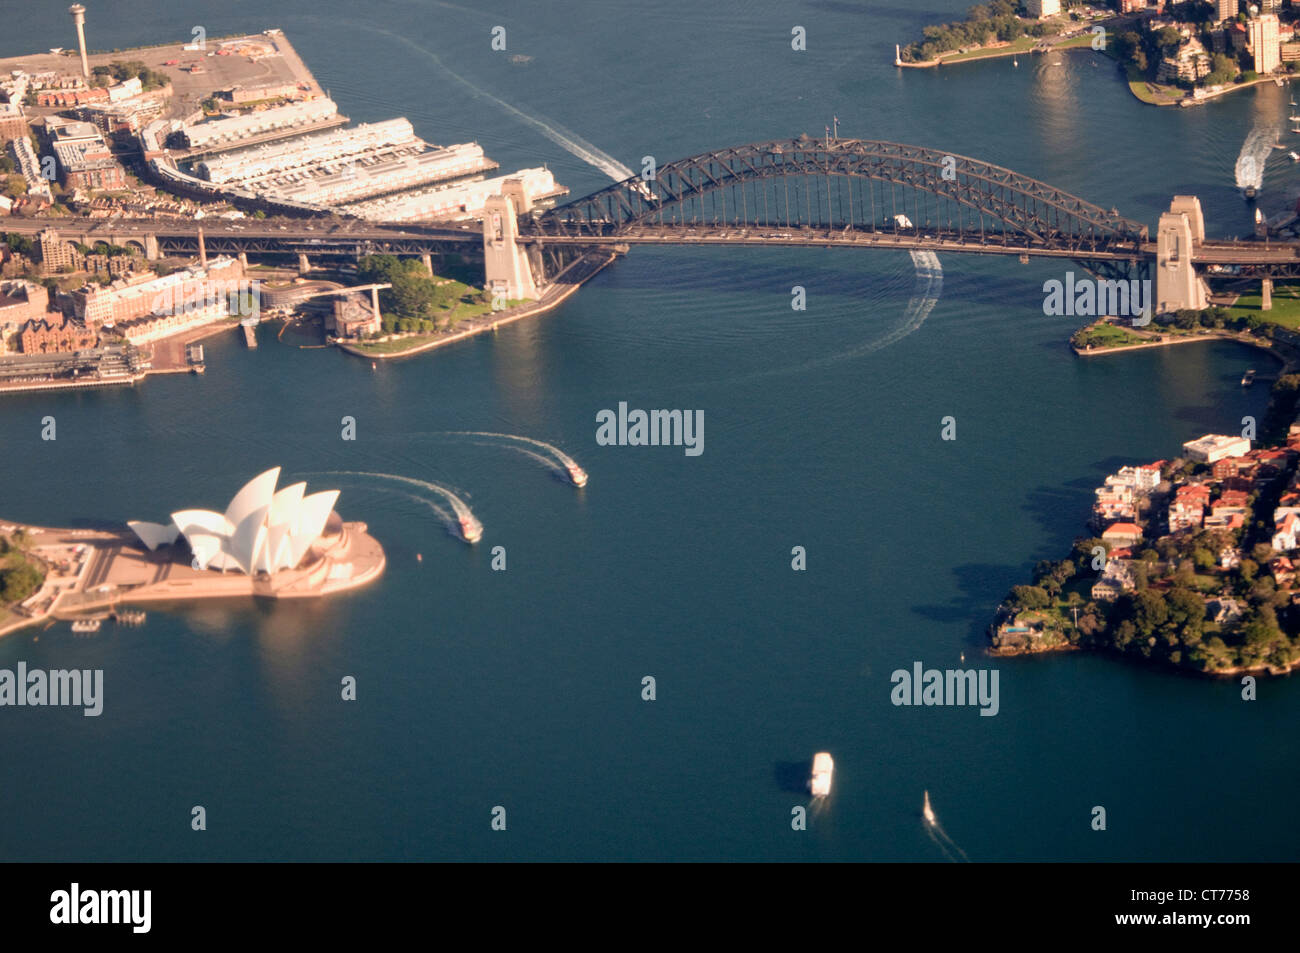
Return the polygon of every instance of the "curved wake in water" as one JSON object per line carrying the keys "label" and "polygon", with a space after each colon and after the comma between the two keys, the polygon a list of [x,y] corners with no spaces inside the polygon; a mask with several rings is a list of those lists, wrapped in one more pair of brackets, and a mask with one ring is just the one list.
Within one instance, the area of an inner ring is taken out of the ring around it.
{"label": "curved wake in water", "polygon": [[884,335],[842,352],[804,362],[797,365],[765,371],[716,382],[729,384],[765,377],[798,373],[851,359],[883,349],[913,333],[922,326],[939,301],[943,290],[943,267],[938,257],[933,251],[909,251],[916,271],[916,280],[912,296],[908,302],[900,325]]}
{"label": "curved wake in water", "polygon": [[[489,432],[443,432],[449,435],[491,437],[528,443],[542,448],[550,453],[567,470],[579,467],[574,459],[554,445],[538,440],[519,435]],[[546,463],[551,464],[536,454],[529,454]]]}
{"label": "curved wake in water", "polygon": [[438,55],[414,42],[408,37],[366,24],[356,23],[357,27],[388,37],[401,43],[422,54],[476,96],[491,102],[525,124],[532,127],[565,150],[603,172],[616,182],[634,177],[634,172],[607,153],[551,120],[528,114],[474,84],[445,65]]}
{"label": "curved wake in water", "polygon": [[503,447],[528,457],[539,463],[550,472],[558,476],[566,476],[563,468],[554,460],[523,447],[507,444],[482,442],[474,444],[478,446],[498,448]]}
{"label": "curved wake in water", "polygon": [[1238,188],[1261,188],[1267,159],[1271,153],[1273,144],[1278,139],[1278,130],[1275,124],[1264,122],[1258,122],[1246,137],[1234,167],[1235,182]]}
{"label": "curved wake in water", "polygon": [[[358,476],[397,481],[429,490],[440,495],[451,505],[455,515],[454,519],[447,519],[448,527],[456,535],[463,537],[462,522],[466,522],[472,528],[481,533],[483,524],[476,518],[468,505],[450,490],[438,484],[395,474],[355,471],[325,471],[321,475],[335,475]],[[445,515],[444,511],[430,504],[435,511]]]}
{"label": "curved wake in water", "polygon": [[930,822],[923,820],[926,830],[932,841],[941,851],[947,859],[955,863],[970,863],[969,858],[966,854],[948,835],[937,820]]}

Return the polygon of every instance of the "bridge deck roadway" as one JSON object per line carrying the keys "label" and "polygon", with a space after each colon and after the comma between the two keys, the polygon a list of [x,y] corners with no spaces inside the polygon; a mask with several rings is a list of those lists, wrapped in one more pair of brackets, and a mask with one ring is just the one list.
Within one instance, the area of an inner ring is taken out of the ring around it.
{"label": "bridge deck roadway", "polygon": [[[636,225],[605,235],[543,233],[525,226],[518,240],[524,244],[592,246],[647,245],[750,245],[882,248],[1075,259],[1108,260],[1156,259],[1156,243],[1121,244],[1098,248],[1013,241],[1003,245],[993,235],[984,241],[938,229],[921,229],[914,233],[883,231],[810,229],[806,228]],[[244,220],[239,221],[63,220],[8,218],[1,230],[28,235],[53,227],[68,240],[123,242],[154,235],[161,241],[196,241],[200,223],[207,239],[220,249],[273,244],[280,249],[323,254],[351,251],[367,243],[417,246],[423,243],[481,243],[480,223],[388,224]],[[1198,245],[1192,258],[1196,265],[1300,266],[1300,243],[1210,240]]]}

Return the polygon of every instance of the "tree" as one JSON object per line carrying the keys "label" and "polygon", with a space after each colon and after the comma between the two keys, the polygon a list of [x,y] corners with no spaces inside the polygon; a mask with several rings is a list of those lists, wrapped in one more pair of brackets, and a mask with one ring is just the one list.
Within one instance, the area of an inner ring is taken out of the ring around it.
{"label": "tree", "polygon": [[0,573],[0,600],[11,603],[25,600],[38,589],[42,581],[42,574],[33,566],[24,560],[16,566],[9,568]]}
{"label": "tree", "polygon": [[1015,607],[1022,610],[1045,609],[1050,605],[1051,600],[1047,592],[1043,588],[1036,586],[1018,585],[1013,587],[1010,599]]}
{"label": "tree", "polygon": [[1238,70],[1236,62],[1230,57],[1224,54],[1214,54],[1212,60],[1212,72],[1204,79],[1208,85],[1218,85],[1231,82],[1237,76]]}

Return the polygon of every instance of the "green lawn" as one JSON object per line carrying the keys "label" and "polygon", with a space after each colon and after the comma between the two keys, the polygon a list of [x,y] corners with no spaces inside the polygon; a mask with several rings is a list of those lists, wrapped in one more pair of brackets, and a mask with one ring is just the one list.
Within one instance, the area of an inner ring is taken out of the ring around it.
{"label": "green lawn", "polygon": [[1272,296],[1272,308],[1268,311],[1261,311],[1262,298],[1260,294],[1241,295],[1235,305],[1227,310],[1233,319],[1253,315],[1271,323],[1293,330],[1300,330],[1300,286],[1290,285],[1275,285]]}
{"label": "green lawn", "polygon": [[1094,347],[1115,347],[1136,344],[1149,343],[1149,339],[1143,338],[1133,333],[1128,329],[1110,323],[1104,323],[1093,326],[1089,330],[1090,343]]}
{"label": "green lawn", "polygon": [[[370,353],[383,354],[400,353],[424,345],[449,333],[456,333],[457,327],[453,325],[445,331],[429,333],[408,333],[398,338],[385,341],[371,342],[349,342],[360,350]],[[458,323],[462,320],[490,313],[492,309],[490,303],[465,304],[458,301],[457,307],[445,310]],[[523,299],[506,301],[506,309],[527,303]]]}
{"label": "green lawn", "polygon": [[956,62],[1009,54],[1027,52],[1041,41],[1037,38],[1023,37],[1004,46],[989,48],[983,48],[953,55],[941,54],[942,63]]}
{"label": "green lawn", "polygon": [[1132,93],[1142,102],[1154,105],[1160,105],[1179,101],[1186,97],[1185,91],[1178,87],[1158,85],[1150,82],[1143,77],[1133,66],[1129,65],[1126,69],[1127,78]]}

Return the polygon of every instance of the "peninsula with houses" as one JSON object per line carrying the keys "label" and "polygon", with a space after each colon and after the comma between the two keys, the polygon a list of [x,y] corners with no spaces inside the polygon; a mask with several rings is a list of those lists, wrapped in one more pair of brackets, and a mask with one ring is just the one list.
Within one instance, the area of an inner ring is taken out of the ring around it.
{"label": "peninsula with houses", "polygon": [[[991,653],[998,656],[1074,650],[1105,651],[1206,675],[1283,674],[1300,667],[1300,477],[1300,421],[1296,421],[1279,444],[1254,447],[1248,436],[1209,434],[1184,443],[1179,458],[1119,468],[1096,489],[1087,535],[1076,539],[1071,554],[1062,560],[1038,562],[1030,584],[1013,586],[990,627]],[[1294,410],[1294,375],[1286,375],[1275,390],[1271,415],[1284,403]]]}

